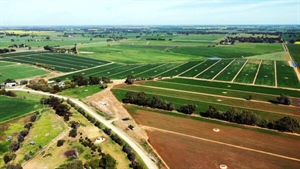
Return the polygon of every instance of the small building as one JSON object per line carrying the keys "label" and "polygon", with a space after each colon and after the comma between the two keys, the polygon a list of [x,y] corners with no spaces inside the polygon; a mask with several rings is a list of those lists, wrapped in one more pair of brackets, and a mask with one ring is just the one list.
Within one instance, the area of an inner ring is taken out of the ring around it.
{"label": "small building", "polygon": [[31,140],[30,145],[35,145],[35,143],[36,142],[32,141]]}
{"label": "small building", "polygon": [[52,85],[56,82],[53,80],[51,80],[47,82],[48,85]]}
{"label": "small building", "polygon": [[65,82],[63,81],[62,81],[58,83],[59,88],[60,87],[64,87],[65,86]]}
{"label": "small building", "polygon": [[17,85],[17,83],[15,82],[11,82],[9,83],[5,83],[5,87],[12,87]]}
{"label": "small building", "polygon": [[7,138],[8,140],[12,140],[14,138],[12,136],[8,136]]}

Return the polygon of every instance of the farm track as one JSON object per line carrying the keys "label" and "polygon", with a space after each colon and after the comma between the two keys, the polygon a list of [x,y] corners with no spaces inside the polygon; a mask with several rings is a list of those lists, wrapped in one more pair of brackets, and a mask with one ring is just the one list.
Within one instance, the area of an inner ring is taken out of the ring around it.
{"label": "farm track", "polygon": [[[194,99],[171,96],[166,94],[160,94],[148,92],[150,94],[154,94],[159,96],[172,97],[170,98],[189,100],[199,102],[203,102],[212,104],[216,104],[226,106],[232,106],[238,108],[246,109],[251,110],[261,111],[276,114],[287,115],[296,117],[300,117],[300,115],[293,114],[287,113],[270,111],[262,109],[245,107],[246,106],[233,105],[229,105],[225,103],[206,101]],[[164,90],[179,92],[186,93],[201,95],[209,96],[213,97],[217,97],[236,100],[242,101],[245,101],[245,99],[237,98],[226,96],[217,95],[211,94],[194,92],[178,90],[176,89],[172,89],[157,87],[150,86],[138,85],[135,84],[134,86],[138,86],[150,88]],[[118,88],[120,90],[137,92],[137,90],[132,89],[128,89]],[[271,103],[257,100],[253,101],[254,102],[266,104],[273,104]],[[298,108],[295,106],[290,106],[296,108]]]}
{"label": "farm track", "polygon": [[264,154],[277,157],[294,161],[300,162],[300,159],[289,157],[277,154],[264,151],[254,149],[241,146],[239,146],[232,144],[222,142],[208,139],[200,137],[190,135],[176,132],[171,131],[157,128],[148,126],[142,126],[142,128],[146,129],[162,131],[162,132],[166,132],[174,134],[179,135],[196,139],[204,141],[213,143],[227,146],[240,149],[254,152],[262,154]]}
{"label": "farm track", "polygon": [[206,60],[202,62],[201,62],[194,66],[184,71],[177,75],[178,76],[179,76],[189,71],[202,64],[206,62]]}
{"label": "farm track", "polygon": [[203,73],[208,70],[215,65],[221,61],[221,59],[219,60],[204,70],[193,77],[195,78]]}
{"label": "farm track", "polygon": [[211,79],[212,81],[226,69],[228,68],[226,67],[229,67],[235,60],[234,58],[231,62],[220,71]]}
{"label": "farm track", "polygon": [[249,60],[248,58],[243,65],[234,77],[230,82],[233,83],[234,82],[236,78],[240,73],[243,69]]}
{"label": "farm track", "polygon": [[256,81],[258,75],[262,62],[262,60],[260,60],[259,67],[258,65],[257,71],[253,80],[252,85],[254,85]]}
{"label": "farm track", "polygon": [[276,60],[274,60],[274,69],[275,83],[275,87],[278,87],[277,76],[277,71]]}

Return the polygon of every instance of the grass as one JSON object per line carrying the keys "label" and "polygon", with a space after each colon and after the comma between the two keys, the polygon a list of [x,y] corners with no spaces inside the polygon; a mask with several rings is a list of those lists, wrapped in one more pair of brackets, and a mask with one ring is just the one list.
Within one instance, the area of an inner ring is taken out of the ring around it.
{"label": "grass", "polygon": [[11,79],[21,79],[28,78],[41,75],[44,75],[48,73],[48,71],[31,66],[25,65],[13,65],[15,66],[0,67],[0,74],[1,74],[0,78],[0,82],[4,82],[5,80],[10,78]]}
{"label": "grass", "polygon": [[227,81],[231,81],[242,67],[246,61],[247,60],[237,59],[215,78],[215,80]]}
{"label": "grass", "polygon": [[239,74],[234,81],[234,82],[245,83],[250,83],[250,85],[253,81],[256,74],[257,70],[259,66],[259,62],[261,61],[257,60],[249,60],[246,64],[242,70]]}
{"label": "grass", "polygon": [[162,81],[164,81],[177,83],[182,84],[188,84],[205,86],[210,87],[214,87],[219,88],[223,90],[230,89],[242,91],[247,92],[261,93],[265,94],[269,94],[278,95],[282,93],[283,94],[294,97],[300,97],[300,93],[292,90],[285,89],[273,88],[258,86],[253,86],[238,84],[229,83],[217,82],[213,82],[198,80],[189,79],[179,78],[175,78],[171,79],[166,79]]}
{"label": "grass", "polygon": [[287,46],[289,50],[290,54],[295,62],[297,63],[297,64],[299,68],[300,62],[300,45],[296,45],[288,44]]}
{"label": "grass", "polygon": [[181,64],[183,63],[168,63],[164,64],[164,65],[154,69],[150,70],[146,72],[143,72],[139,74],[136,74],[137,77],[144,77],[142,78],[152,77],[150,76],[155,77],[160,76],[160,74],[166,71],[168,71],[168,70],[180,65]]}
{"label": "grass", "polygon": [[294,68],[290,67],[290,65],[285,61],[276,61],[277,71],[277,78],[278,86],[283,87],[300,88],[300,83],[295,72]]}
{"label": "grass", "polygon": [[0,96],[0,123],[5,121],[10,120],[14,118],[22,116],[26,114],[31,113],[35,110],[38,110],[40,107],[41,109],[41,104],[32,100],[28,100],[21,98],[13,98],[4,96]]}
{"label": "grass", "polygon": [[73,89],[64,90],[58,94],[68,96],[75,98],[84,99],[96,93],[101,91],[102,90],[99,85],[93,85],[91,86],[83,86],[77,87]]}
{"label": "grass", "polygon": [[207,70],[196,77],[196,78],[211,79],[215,76],[224,68],[229,64],[231,64],[229,63],[233,61],[231,60],[222,60]]}
{"label": "grass", "polygon": [[180,75],[180,76],[185,77],[193,77],[195,76],[206,69],[207,68],[216,62],[218,61],[215,60],[208,60],[201,62],[199,65],[188,71]]}
{"label": "grass", "polygon": [[266,85],[270,86],[274,86],[275,84],[275,82],[274,61],[268,60],[264,60],[261,65],[256,79],[255,84]]}
{"label": "grass", "polygon": [[270,60],[286,61],[289,61],[290,59],[290,58],[287,52],[273,52],[275,53],[270,53],[266,54],[258,55],[247,57],[247,59],[255,59]]}
{"label": "grass", "polygon": [[200,61],[190,61],[192,62],[188,62],[175,68],[168,71],[160,75],[160,76],[165,77],[175,76],[178,75],[178,74],[183,72],[192,67],[197,65],[198,64],[202,62]]}

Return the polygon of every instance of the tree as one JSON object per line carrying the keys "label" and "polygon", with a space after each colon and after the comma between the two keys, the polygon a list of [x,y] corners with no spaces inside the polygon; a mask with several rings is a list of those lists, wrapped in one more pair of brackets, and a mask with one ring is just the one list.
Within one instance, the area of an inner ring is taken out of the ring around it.
{"label": "tree", "polygon": [[128,75],[125,81],[126,84],[133,84],[134,80],[134,76],[132,75]]}
{"label": "tree", "polygon": [[181,112],[185,114],[189,114],[189,115],[196,111],[196,105],[194,104],[189,104],[187,105],[183,105],[179,108],[179,112]]}
{"label": "tree", "polygon": [[19,164],[13,165],[15,164],[10,164],[6,166],[6,169],[23,169],[23,167]]}
{"label": "tree", "polygon": [[11,152],[8,152],[4,154],[3,159],[5,163],[6,164],[12,160],[15,159],[16,156],[17,155]]}
{"label": "tree", "polygon": [[293,132],[297,131],[298,130],[300,126],[299,122],[295,119],[289,116],[286,116],[274,122],[275,124],[274,128],[280,131]]}
{"label": "tree", "polygon": [[57,141],[57,147],[59,147],[63,146],[63,145],[65,141],[66,140],[61,139]]}
{"label": "tree", "polygon": [[105,154],[100,161],[100,167],[104,168],[105,169],[115,169],[116,167],[117,162],[116,161],[113,157],[108,154]]}
{"label": "tree", "polygon": [[18,150],[20,146],[20,143],[19,143],[15,141],[11,143],[9,147],[10,151],[14,152]]}
{"label": "tree", "polygon": [[69,137],[73,137],[74,139],[77,135],[77,129],[75,129],[73,128],[69,133]]}
{"label": "tree", "polygon": [[58,114],[60,116],[65,116],[67,114],[71,114],[69,113],[70,107],[68,105],[64,104],[60,104],[55,108],[56,114]]}
{"label": "tree", "polygon": [[279,97],[275,98],[277,99],[277,103],[281,104],[290,105],[292,103],[290,97],[283,94],[280,94]]}

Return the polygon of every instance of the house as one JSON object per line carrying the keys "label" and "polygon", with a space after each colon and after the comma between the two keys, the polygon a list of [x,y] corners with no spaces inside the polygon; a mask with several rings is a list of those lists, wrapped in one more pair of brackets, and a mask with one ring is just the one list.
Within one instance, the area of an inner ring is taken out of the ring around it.
{"label": "house", "polygon": [[12,87],[17,85],[17,83],[15,82],[11,82],[9,83],[5,83],[5,87]]}
{"label": "house", "polygon": [[30,145],[35,145],[35,143],[36,142],[32,141],[31,140]]}
{"label": "house", "polygon": [[12,140],[14,138],[12,136],[8,136],[7,138],[8,140]]}
{"label": "house", "polygon": [[58,83],[59,88],[60,87],[64,87],[65,86],[65,82],[63,81],[62,81]]}
{"label": "house", "polygon": [[52,85],[56,82],[53,80],[51,80],[47,82],[48,85]]}

